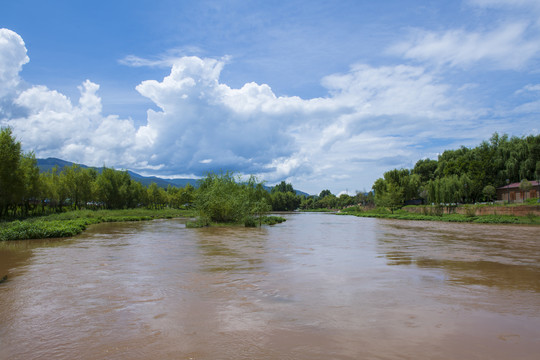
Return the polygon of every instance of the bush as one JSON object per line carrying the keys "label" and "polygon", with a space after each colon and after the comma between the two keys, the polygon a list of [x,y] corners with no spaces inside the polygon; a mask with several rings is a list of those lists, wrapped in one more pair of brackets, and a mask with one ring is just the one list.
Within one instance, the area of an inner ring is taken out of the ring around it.
{"label": "bush", "polygon": [[244,226],[247,227],[257,227],[257,222],[255,218],[251,216],[249,216],[244,219]]}
{"label": "bush", "polygon": [[199,217],[194,221],[190,221],[186,223],[186,228],[199,228],[206,227],[210,226],[211,223],[209,218],[205,217]]}
{"label": "bush", "polygon": [[269,225],[273,225],[287,221],[286,220],[286,219],[282,217],[276,216],[267,216],[263,217],[263,224]]}
{"label": "bush", "polygon": [[471,217],[471,218],[476,216],[476,207],[474,206],[466,206],[465,209],[465,214],[467,217]]}
{"label": "bush", "polygon": [[256,215],[261,216],[271,208],[267,201],[266,197],[269,194],[264,189],[261,183],[257,183],[255,178],[251,177],[247,182],[243,183],[237,182],[231,173],[228,172],[224,174],[208,174],[206,178],[200,180],[199,187],[195,203],[196,208],[203,217],[208,217],[212,222],[223,223],[243,223],[246,218]]}

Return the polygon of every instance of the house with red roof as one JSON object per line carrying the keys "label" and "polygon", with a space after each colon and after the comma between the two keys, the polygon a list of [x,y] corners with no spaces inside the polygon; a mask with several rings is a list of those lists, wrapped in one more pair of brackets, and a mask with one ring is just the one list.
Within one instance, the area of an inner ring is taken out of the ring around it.
{"label": "house with red roof", "polygon": [[512,203],[519,203],[523,202],[527,199],[533,198],[537,198],[540,193],[540,186],[538,181],[528,181],[531,185],[530,189],[526,191],[522,190],[521,182],[512,183],[502,187],[496,189],[497,196],[497,200],[505,201]]}

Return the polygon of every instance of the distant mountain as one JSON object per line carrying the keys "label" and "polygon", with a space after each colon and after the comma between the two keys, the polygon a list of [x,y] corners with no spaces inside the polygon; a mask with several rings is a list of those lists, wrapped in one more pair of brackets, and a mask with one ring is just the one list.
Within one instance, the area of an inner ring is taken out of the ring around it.
{"label": "distant mountain", "polygon": [[[167,188],[169,185],[179,187],[184,187],[188,184],[197,187],[197,179],[182,178],[180,179],[165,179],[153,176],[146,177],[136,173],[128,170],[128,173],[132,179],[139,182],[145,186],[149,186],[154,181],[159,187]],[[60,169],[66,166],[70,167],[75,163],[56,158],[48,158],[46,159],[37,159],[37,164],[41,172],[46,172],[53,169],[56,165]],[[78,164],[83,168],[92,168],[83,164]],[[101,168],[92,167],[99,172],[103,169]]]}
{"label": "distant mountain", "polygon": [[[46,172],[51,170],[56,166],[60,169],[61,169],[66,166],[71,167],[74,163],[67,161],[55,158],[48,158],[46,159],[35,159],[37,160],[37,164],[40,169],[41,172]],[[80,164],[81,168],[88,168],[88,166]]]}
{"label": "distant mountain", "polygon": [[198,179],[181,178],[177,179],[165,179],[153,176],[147,177],[141,175],[134,172],[128,170],[128,174],[130,175],[132,179],[137,181],[141,183],[146,186],[147,186],[154,182],[160,187],[167,188],[169,185],[179,187],[184,187],[188,184],[190,184],[196,188]]}
{"label": "distant mountain", "polygon": [[[177,187],[185,187],[188,183],[197,188],[197,179],[184,178],[174,179],[166,179],[153,176],[146,177],[129,170],[128,173],[132,179],[139,182],[145,186],[149,186],[153,182],[163,188],[167,188],[169,185]],[[46,172],[51,170],[56,166],[60,169],[66,166],[71,167],[74,163],[56,158],[48,158],[46,159],[36,159],[41,172]],[[295,189],[296,194],[303,196],[310,196],[306,193]],[[93,168],[82,164],[78,164],[83,168]],[[99,172],[103,169],[101,168],[92,167]],[[271,191],[271,187],[264,186],[267,191]]]}

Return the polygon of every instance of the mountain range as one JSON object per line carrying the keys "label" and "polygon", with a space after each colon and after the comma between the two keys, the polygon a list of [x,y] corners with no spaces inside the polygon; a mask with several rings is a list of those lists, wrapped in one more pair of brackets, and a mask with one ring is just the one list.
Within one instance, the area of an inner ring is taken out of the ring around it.
{"label": "mountain range", "polygon": [[[153,176],[143,176],[127,169],[128,173],[132,179],[139,182],[145,186],[149,186],[152,182],[156,183],[159,187],[167,188],[169,185],[177,187],[184,187],[188,184],[190,184],[196,188],[198,179],[181,178],[175,179],[166,179]],[[60,169],[64,168],[65,166],[69,167],[76,164],[68,161],[56,158],[47,158],[45,159],[36,159],[41,172],[46,172],[52,169],[56,166]],[[83,168],[91,168],[83,164],[77,164]],[[92,167],[100,173],[101,168]]]}
{"label": "mountain range", "polygon": [[[198,179],[185,178],[167,179],[154,176],[143,176],[127,169],[128,173],[132,179],[139,182],[145,186],[149,186],[153,182],[159,186],[165,188],[169,186],[180,187],[185,187],[188,183],[197,188],[198,184]],[[53,169],[55,166],[60,169],[74,165],[75,163],[56,158],[49,158],[43,159],[37,158],[37,164],[41,172],[46,172]],[[83,164],[77,164],[83,168],[93,168],[100,172],[102,168],[90,167]],[[295,190],[298,195],[309,196],[307,193],[297,190]],[[272,187],[265,186],[268,191]]]}

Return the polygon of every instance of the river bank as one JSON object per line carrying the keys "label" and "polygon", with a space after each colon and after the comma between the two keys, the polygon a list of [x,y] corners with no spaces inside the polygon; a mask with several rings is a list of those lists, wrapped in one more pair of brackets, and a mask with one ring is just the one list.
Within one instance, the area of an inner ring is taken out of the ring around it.
{"label": "river bank", "polygon": [[[496,224],[517,224],[540,225],[540,216],[536,213],[528,209],[524,212],[519,212],[523,215],[516,215],[508,210],[504,211],[506,209],[513,208],[515,212],[518,206],[492,206],[490,211],[488,206],[473,206],[454,207],[410,206],[391,212],[390,210],[379,208],[365,210],[360,207],[352,207],[341,210],[338,215],[353,215],[359,217],[386,218],[390,219],[407,220],[440,221],[450,222],[471,223]],[[537,209],[537,206],[522,206],[528,208],[532,207]]]}
{"label": "river bank", "polygon": [[136,209],[114,210],[79,210],[71,211],[39,217],[34,217],[22,220],[18,220],[0,223],[0,241],[20,240],[29,239],[40,239],[66,237],[78,235],[86,229],[89,225],[108,222],[145,221],[156,219],[167,219],[181,217],[194,217],[196,214],[194,210],[167,209]]}

